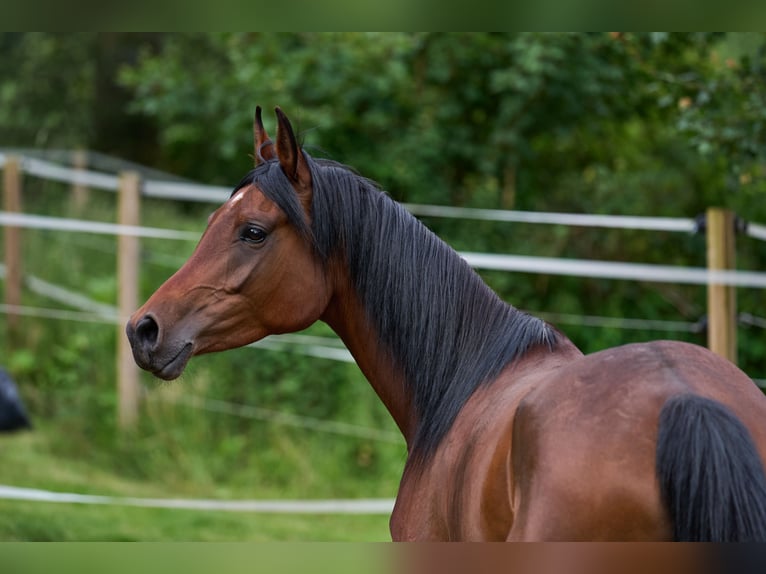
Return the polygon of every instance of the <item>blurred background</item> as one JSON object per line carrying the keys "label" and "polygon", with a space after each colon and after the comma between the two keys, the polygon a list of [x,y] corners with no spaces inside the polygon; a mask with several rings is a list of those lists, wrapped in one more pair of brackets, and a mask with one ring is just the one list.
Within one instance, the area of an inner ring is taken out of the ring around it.
{"label": "blurred background", "polygon": [[[274,132],[273,106],[283,107],[311,155],[339,160],[380,183],[395,199],[410,204],[521,211],[695,219],[709,207],[728,207],[743,221],[766,224],[766,34],[308,33],[1,33],[0,38],[0,155],[111,175],[134,170],[146,181],[209,185],[213,197],[197,201],[142,197],[140,225],[186,232],[187,239],[141,238],[139,285],[141,302],[188,258],[211,210],[252,166],[252,113],[261,104],[267,129]],[[19,305],[0,307],[0,365],[14,382],[33,428],[0,435],[0,485],[114,497],[236,499],[387,499],[395,496],[406,452],[385,409],[327,327],[318,324],[300,337],[193,359],[182,379],[169,385],[142,374],[137,420],[127,429],[118,424],[116,349],[122,332],[117,313],[117,236],[27,227],[20,232],[24,287]],[[386,510],[356,515],[201,511],[0,499],[0,540],[386,540],[388,535]],[[671,337],[706,345],[706,290],[704,285],[478,270],[504,300],[557,324],[585,353],[634,341]],[[705,233],[539,224],[423,215],[423,222],[459,251],[705,268]],[[22,213],[101,222],[117,222],[117,194],[25,173],[20,196]],[[736,292],[738,365],[755,380],[766,379],[766,308],[763,289],[742,287]],[[755,271],[766,269],[766,243],[743,232],[736,239],[737,269]]]}

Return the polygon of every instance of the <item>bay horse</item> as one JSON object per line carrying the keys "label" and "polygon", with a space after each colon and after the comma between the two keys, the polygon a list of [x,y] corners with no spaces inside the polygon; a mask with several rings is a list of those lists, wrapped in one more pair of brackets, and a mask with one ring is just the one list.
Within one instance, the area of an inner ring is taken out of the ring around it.
{"label": "bay horse", "polygon": [[655,540],[766,541],[766,399],[750,378],[731,363],[696,345],[666,341],[632,344],[584,355],[565,335],[552,326],[501,301],[460,256],[372,182],[339,163],[310,157],[299,145],[287,116],[277,107],[277,141],[269,139],[257,107],[254,124],[256,164],[212,216],[192,256],[128,321],[126,329],[137,364],[166,381],[180,376],[191,356],[239,347],[273,334],[298,331],[321,319],[340,336],[402,432],[408,453],[389,529],[394,540]]}

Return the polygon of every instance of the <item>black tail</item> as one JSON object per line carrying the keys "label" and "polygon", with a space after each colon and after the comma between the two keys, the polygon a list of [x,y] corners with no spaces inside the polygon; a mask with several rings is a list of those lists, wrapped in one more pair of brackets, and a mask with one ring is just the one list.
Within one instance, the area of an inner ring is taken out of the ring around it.
{"label": "black tail", "polygon": [[750,433],[728,408],[714,401],[694,395],[687,394],[671,397],[660,412],[656,465],[661,493],[672,519],[675,539],[681,541],[701,541],[724,542],[749,541],[766,542],[766,473]]}

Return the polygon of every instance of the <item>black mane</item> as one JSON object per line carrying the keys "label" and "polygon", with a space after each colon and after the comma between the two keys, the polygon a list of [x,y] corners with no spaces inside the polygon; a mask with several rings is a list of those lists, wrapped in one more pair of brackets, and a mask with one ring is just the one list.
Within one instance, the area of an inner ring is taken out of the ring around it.
{"label": "black mane", "polygon": [[553,348],[557,341],[556,332],[541,320],[520,311],[502,301],[457,253],[373,183],[340,164],[323,160],[314,160],[306,155],[313,183],[312,222],[310,228],[289,182],[276,161],[263,164],[250,172],[237,188],[253,183],[285,212],[293,223],[312,241],[319,255],[326,260],[335,255],[344,257],[358,293],[381,340],[390,350],[410,388],[420,425],[412,450],[425,458],[432,453],[451,426],[461,408],[478,387],[495,378],[504,367],[530,349],[543,345]]}

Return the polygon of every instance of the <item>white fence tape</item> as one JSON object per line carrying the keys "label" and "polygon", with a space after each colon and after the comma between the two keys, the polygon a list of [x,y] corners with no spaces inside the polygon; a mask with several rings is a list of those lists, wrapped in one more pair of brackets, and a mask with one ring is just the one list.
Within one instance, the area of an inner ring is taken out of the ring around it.
{"label": "white fence tape", "polygon": [[692,233],[696,231],[697,225],[693,219],[681,218],[601,215],[515,211],[430,205],[404,204],[407,209],[415,215],[465,219],[471,219],[501,222],[529,223],[579,226],[680,232]]}
{"label": "white fence tape", "polygon": [[143,191],[144,195],[151,197],[209,203],[224,203],[230,196],[233,188],[227,187],[200,185],[195,185],[183,183],[155,181],[148,180],[143,183]]}
{"label": "white fence tape", "polygon": [[112,191],[116,191],[119,186],[119,177],[112,175],[96,172],[64,167],[47,161],[26,157],[22,157],[21,169],[26,173],[43,178],[61,182],[83,185],[94,188]]}
{"label": "white fence tape", "polygon": [[99,234],[135,236],[149,238],[158,238],[178,240],[198,240],[202,232],[191,232],[166,229],[124,225],[104,222],[52,217],[47,216],[0,211],[0,225],[34,229],[55,230],[75,232],[83,232]]}
{"label": "white fence tape", "polygon": [[635,330],[646,330],[696,333],[702,331],[702,326],[699,322],[618,317],[613,317],[586,315],[580,315],[542,311],[528,311],[529,313],[555,325],[567,324],[572,325]]}
{"label": "white fence tape", "polygon": [[[405,204],[406,208],[415,215],[437,217],[523,223],[548,224],[679,232],[691,233],[696,231],[697,225],[694,219],[683,218],[553,213],[485,209],[432,205]],[[24,156],[22,160],[22,170],[30,174],[54,180],[114,191],[118,188],[119,180],[117,176],[63,166],[47,161]],[[143,194],[152,197],[199,202],[221,203],[229,197],[232,188],[228,187],[161,181],[147,179],[142,182]],[[0,153],[0,168],[5,157]]]}
{"label": "white fence tape", "polygon": [[[312,344],[310,345],[302,345],[293,341],[289,335],[272,335],[267,338],[252,344],[248,345],[248,347],[278,351],[298,352],[300,354],[313,357],[349,363],[355,363],[355,359],[347,349],[332,346]],[[328,341],[332,342],[334,339],[327,337]]]}
{"label": "white fence tape", "polygon": [[[37,277],[30,275],[25,275],[24,280],[25,284],[31,291],[35,293],[95,315],[110,322],[118,320],[117,308],[107,304],[101,303],[66,288],[43,280]],[[6,275],[6,265],[0,262],[0,279],[4,279]],[[14,306],[6,306],[11,308]]]}
{"label": "white fence tape", "polygon": [[753,223],[748,223],[746,233],[750,237],[765,241],[766,241],[766,225],[757,224]]}
{"label": "white fence tape", "polygon": [[652,264],[644,264],[527,256],[474,253],[459,253],[471,266],[481,269],[511,271],[599,278],[694,284],[702,285],[715,284],[749,287],[766,288],[766,273],[742,271],[713,271],[703,268],[678,267]]}
{"label": "white fence tape", "polygon": [[[680,283],[704,285],[713,283],[732,286],[766,288],[766,273],[743,271],[711,271],[704,268],[677,267],[660,265],[602,261],[464,252],[459,254],[472,266],[480,269],[552,274],[586,277]],[[110,223],[65,219],[43,216],[0,212],[0,225],[10,225],[40,229],[49,229],[107,234],[125,234],[143,237],[194,240],[199,237],[199,233],[164,229],[127,226]]]}
{"label": "white fence tape", "polygon": [[93,505],[108,505],[191,510],[237,512],[295,514],[389,514],[393,511],[394,499],[340,499],[318,500],[226,500],[204,499],[172,499],[125,497],[97,495],[91,495],[0,485],[0,499],[57,503],[69,503]]}
{"label": "white fence tape", "polygon": [[354,438],[365,439],[404,445],[403,436],[399,432],[373,428],[340,421],[320,419],[313,417],[220,400],[185,394],[171,393],[154,394],[157,399],[163,401],[208,411],[237,416],[243,418],[265,421],[277,424],[350,437]]}
{"label": "white fence tape", "polygon": [[[111,319],[95,313],[36,307],[18,305],[0,304],[0,314],[11,314],[20,316],[35,317],[80,322],[97,323],[113,325],[117,323],[117,317]],[[0,278],[3,277],[2,269],[0,269]]]}
{"label": "white fence tape", "polygon": [[[62,286],[51,283],[31,275],[26,275],[24,280],[27,287],[33,292],[63,304],[80,309],[80,313],[62,310],[33,308],[0,304],[0,312],[27,315],[69,320],[118,324],[122,323],[128,318],[119,318],[117,307],[96,301]],[[355,362],[352,356],[339,339],[332,337],[324,337],[296,334],[274,335],[247,346],[250,347],[281,351],[288,351],[315,357],[351,363]],[[5,278],[6,268],[4,264],[0,262],[0,279]]]}
{"label": "white fence tape", "polygon": [[[34,292],[85,312],[6,305],[0,303],[0,313],[12,313],[58,319],[116,324],[124,321],[117,316],[117,307],[98,302],[58,285],[47,282],[30,275],[26,279],[28,287]],[[271,419],[281,423],[318,429],[317,425],[330,425],[322,429],[341,434],[348,434],[383,440],[397,441],[395,436],[376,429],[365,429],[360,433],[353,430],[346,424],[319,420],[304,424],[309,417],[280,413],[210,399],[194,398],[195,406],[213,411],[222,412],[250,418]],[[339,338],[298,334],[271,335],[247,347],[293,352],[314,357],[350,363],[356,362]],[[674,330],[695,332],[695,324],[677,321],[658,321],[639,319],[580,316],[542,312],[534,312],[539,316],[557,323],[576,322],[577,324],[624,328]],[[761,327],[766,326],[764,319],[748,314],[744,314],[747,323]],[[0,278],[5,277],[5,266],[0,262]],[[759,386],[766,386],[766,381],[754,379]]]}

